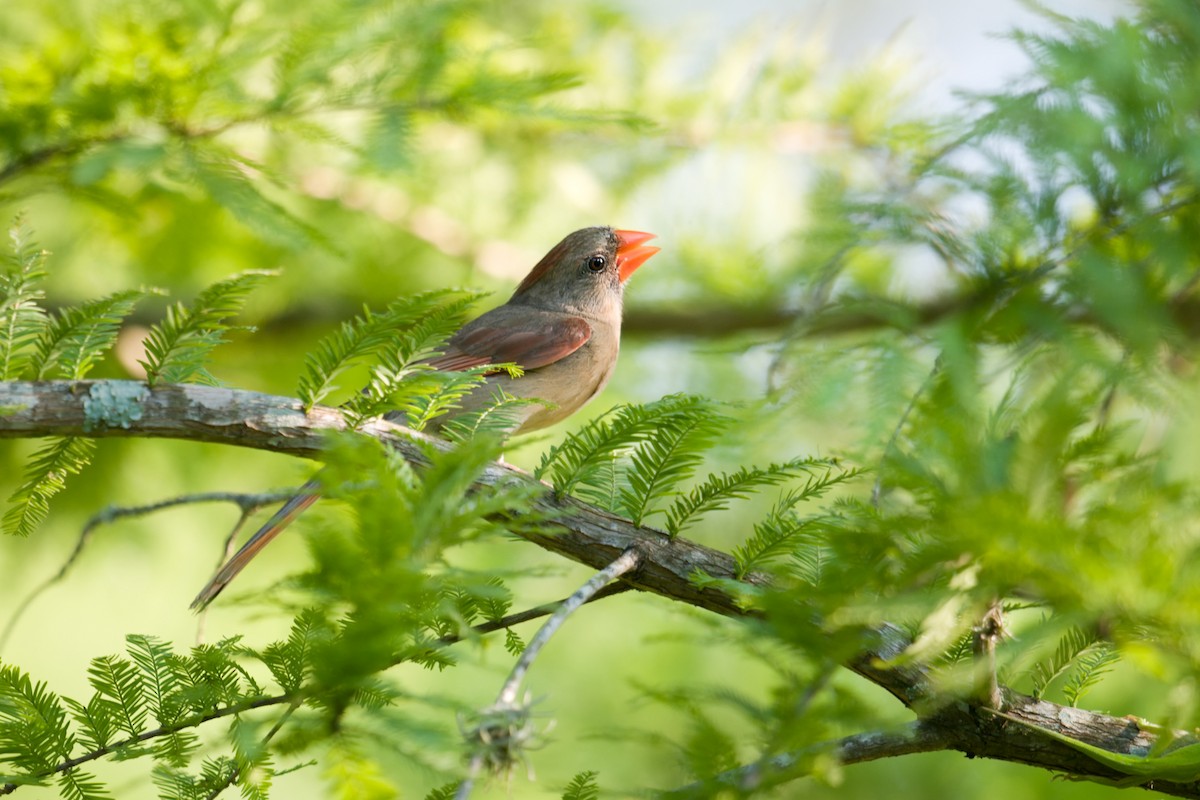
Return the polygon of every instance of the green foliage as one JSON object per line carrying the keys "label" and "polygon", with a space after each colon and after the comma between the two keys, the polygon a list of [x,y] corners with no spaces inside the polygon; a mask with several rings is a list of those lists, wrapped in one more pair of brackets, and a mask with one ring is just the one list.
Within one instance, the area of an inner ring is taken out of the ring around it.
{"label": "green foliage", "polygon": [[[858,477],[862,471],[854,470],[835,471],[829,467],[823,474],[810,476],[802,487],[790,490],[781,497],[763,520],[755,524],[753,534],[741,545],[733,549],[733,555],[737,563],[737,574],[740,579],[753,571],[763,569],[780,558],[789,555],[799,559],[812,584],[818,582],[822,555],[819,538],[814,539],[814,527],[828,519],[821,516],[800,517],[795,511],[796,505],[822,497],[833,488]],[[801,551],[801,544],[811,545],[806,551]]]}
{"label": "green foliage", "polygon": [[836,464],[828,459],[798,458],[790,461],[765,467],[743,467],[730,474],[714,474],[679,498],[666,511],[666,530],[674,536],[707,513],[726,509],[730,500],[747,498],[756,490],[763,487],[778,485],[803,474],[810,474],[820,469],[831,470]]}
{"label": "green foliage", "polygon": [[[0,666],[0,757],[5,765],[19,771],[5,781],[39,782],[53,775],[51,771],[56,764],[70,757],[74,744],[68,724],[67,713],[59,697],[49,690],[44,683],[34,683],[30,676],[11,666]],[[90,782],[90,776],[79,775],[81,781]]]}
{"label": "green foliage", "polygon": [[562,800],[599,800],[600,790],[596,780],[598,773],[590,770],[576,774],[563,793]]}
{"label": "green foliage", "polygon": [[[479,410],[457,414],[443,424],[440,430],[443,435],[454,441],[468,440],[480,436],[505,436],[518,426],[524,409],[543,405],[533,398],[521,398],[510,395],[499,385],[493,385],[493,402]],[[449,390],[435,396],[418,418],[429,416],[429,411],[436,411],[445,407],[445,397],[453,395]],[[507,374],[519,377],[520,370],[514,369]]]}
{"label": "green foliage", "polygon": [[121,323],[132,311],[137,302],[150,293],[139,290],[129,290],[75,307],[65,308],[58,312],[36,342],[36,351],[30,365],[38,379],[57,377],[75,380],[83,379],[98,360],[112,348],[116,341]]}
{"label": "green foliage", "polygon": [[32,686],[29,677],[12,666],[4,666],[0,686],[0,733],[5,761],[20,771],[7,779],[15,782],[40,781],[56,776],[70,797],[111,797],[102,784],[77,768],[64,769],[64,762],[87,763],[112,752],[118,759],[148,755],[155,760],[154,781],[171,797],[191,797],[195,791],[208,792],[230,781],[229,759],[206,759],[201,779],[188,777],[177,769],[189,763],[200,744],[197,735],[189,730],[209,720],[260,705],[279,703],[280,698],[267,698],[236,660],[251,654],[234,639],[195,648],[190,655],[179,654],[164,643],[148,636],[132,635],[126,640],[130,659],[107,655],[93,660],[88,674],[94,693],[87,701],[56,697],[41,686]]}
{"label": "green foliage", "polygon": [[1111,642],[1103,640],[1095,633],[1071,626],[1062,635],[1052,653],[1046,658],[1034,664],[1029,674],[1035,697],[1044,698],[1054,682],[1059,682],[1062,695],[1069,705],[1077,707],[1085,694],[1100,682],[1101,678],[1120,660],[1120,653]]}
{"label": "green foliage", "polygon": [[137,302],[152,292],[144,290],[127,290],[74,307],[63,307],[50,318],[39,304],[45,298],[40,286],[47,274],[48,253],[32,243],[32,234],[19,217],[9,230],[13,251],[7,259],[8,266],[0,277],[0,380],[12,380],[28,376],[38,380],[59,377],[76,380],[84,378],[102,357],[112,349],[122,322],[133,310]]}
{"label": "green foliage", "polygon": [[412,371],[414,362],[430,355],[462,322],[463,311],[478,296],[445,291],[435,291],[396,300],[379,314],[365,308],[360,316],[341,324],[337,330],[320,340],[306,359],[306,371],[299,382],[298,395],[309,410],[338,388],[334,381],[352,365],[371,359],[382,362],[373,370],[372,380],[364,392],[365,397],[352,399],[348,404],[358,417],[370,416],[369,409],[380,407],[396,389],[396,384]]}
{"label": "green foliage", "polygon": [[6,267],[0,278],[0,380],[14,380],[24,372],[31,357],[30,351],[34,343],[46,328],[45,312],[38,304],[45,296],[39,285],[46,274],[45,265],[47,254],[32,243],[29,232],[19,219],[10,229],[9,233],[13,252],[6,257]]}
{"label": "green foliage", "polygon": [[677,483],[693,475],[704,451],[710,448],[730,420],[717,412],[710,400],[686,395],[671,395],[653,403],[617,407],[568,436],[544,455],[536,472],[539,477],[549,475],[559,493],[574,492],[602,506],[629,516],[639,522],[653,511],[655,503],[677,493]]}
{"label": "green foliage", "polygon": [[10,506],[4,514],[3,529],[5,533],[20,536],[27,536],[43,521],[49,512],[49,500],[65,487],[66,476],[80,473],[90,462],[95,449],[94,440],[78,437],[67,437],[50,441],[34,454],[26,468],[24,482],[8,499]]}
{"label": "green foliage", "polygon": [[1077,708],[1085,694],[1100,682],[1101,678],[1120,661],[1120,653],[1108,642],[1098,642],[1078,655],[1075,668],[1063,686],[1063,694],[1068,704]]}
{"label": "green foliage", "polygon": [[691,478],[702,461],[704,453],[714,445],[721,433],[728,429],[733,420],[698,402],[687,409],[687,414],[673,414],[663,419],[652,436],[647,437],[643,444],[631,452],[625,485],[619,489],[618,508],[629,518],[640,523],[651,511],[652,506],[658,501],[678,494],[678,486],[684,481]]}
{"label": "green foliage", "polygon": [[216,380],[204,367],[213,348],[225,341],[225,334],[234,329],[226,320],[239,313],[248,295],[265,279],[276,274],[263,271],[252,271],[223,280],[207,288],[188,307],[178,302],[169,307],[163,320],[152,327],[145,338],[146,359],[142,361],[149,384],[199,382],[215,384]]}
{"label": "green foliage", "polygon": [[458,780],[443,785],[433,790],[426,795],[425,800],[453,800],[460,784]]}

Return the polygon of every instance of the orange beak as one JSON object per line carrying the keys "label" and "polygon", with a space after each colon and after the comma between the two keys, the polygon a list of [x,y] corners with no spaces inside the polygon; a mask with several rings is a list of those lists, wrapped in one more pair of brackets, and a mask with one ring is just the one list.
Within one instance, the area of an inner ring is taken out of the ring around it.
{"label": "orange beak", "polygon": [[620,243],[617,250],[616,259],[620,280],[623,284],[633,273],[640,266],[656,253],[660,251],[659,247],[645,246],[644,243],[655,238],[655,234],[629,230],[616,230],[615,233]]}

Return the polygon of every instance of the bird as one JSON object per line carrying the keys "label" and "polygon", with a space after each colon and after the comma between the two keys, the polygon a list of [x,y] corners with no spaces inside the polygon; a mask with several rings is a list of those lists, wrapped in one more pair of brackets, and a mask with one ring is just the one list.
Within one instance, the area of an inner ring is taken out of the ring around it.
{"label": "bird", "polygon": [[[423,362],[439,371],[457,371],[490,365],[515,364],[522,369],[519,377],[499,369],[459,401],[457,408],[435,421],[434,432],[451,419],[486,407],[505,395],[540,401],[519,407],[511,428],[511,434],[532,432],[566,419],[596,397],[608,383],[618,360],[624,289],[629,277],[661,248],[647,245],[655,234],[598,226],[574,231],[553,247],[527,274],[508,301],[465,324],[448,339],[441,353]],[[320,496],[320,484],[314,478],[277,511],[214,575],[191,603],[192,610],[205,609],[260,551]],[[396,419],[395,411],[384,418]]]}

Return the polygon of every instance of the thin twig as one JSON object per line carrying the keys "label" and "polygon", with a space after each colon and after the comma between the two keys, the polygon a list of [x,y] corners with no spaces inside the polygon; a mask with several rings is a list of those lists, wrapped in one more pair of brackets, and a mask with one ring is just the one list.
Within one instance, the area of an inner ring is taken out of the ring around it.
{"label": "thin twig", "polygon": [[596,574],[562,603],[558,609],[528,643],[498,695],[497,704],[510,705],[515,702],[520,685],[532,664],[551,637],[559,630],[566,619],[608,583],[637,567],[642,560],[638,551],[631,548],[623,553],[607,567]]}
{"label": "thin twig", "polygon": [[[518,624],[552,614],[566,603],[569,598],[544,604],[491,621],[471,626],[470,631],[476,635],[484,634],[512,627]],[[609,584],[584,601],[585,604],[618,594],[630,591],[634,588],[626,584]],[[451,634],[438,638],[437,645],[445,646],[460,642],[465,636],[459,634]]]}
{"label": "thin twig", "polygon": [[19,604],[0,634],[0,652],[5,647],[17,624],[34,601],[54,585],[64,579],[92,539],[97,528],[121,519],[144,516],[166,509],[183,505],[212,502],[228,502],[236,504],[241,510],[241,516],[230,537],[235,536],[247,517],[260,508],[290,497],[295,490],[279,490],[271,492],[252,493],[210,492],[184,495],[140,506],[110,506],[93,515],[84,525],[73,549],[56,574],[33,589]]}
{"label": "thin twig", "polygon": [[1000,688],[996,657],[996,645],[1004,637],[1006,629],[1002,604],[998,600],[994,600],[972,633],[973,652],[975,659],[975,686],[976,702],[986,709],[999,710],[1003,707],[1003,696]]}
{"label": "thin twig", "polygon": [[[479,747],[471,758],[466,776],[456,791],[455,800],[466,800],[469,796],[475,780],[488,758],[484,749],[494,742],[488,738],[489,720],[497,715],[509,718],[515,710],[520,717],[524,717],[516,701],[522,681],[543,647],[562,626],[566,619],[610,582],[641,565],[642,558],[638,550],[630,547],[566,599],[529,642],[502,687],[494,704],[483,712],[484,721],[474,731],[478,740],[474,743]],[[503,757],[507,761],[510,753]]]}
{"label": "thin twig", "polygon": [[[301,702],[298,698],[283,713],[261,740],[260,748],[265,748],[286,722],[300,706]],[[225,782],[207,795],[206,800],[213,800],[228,788],[236,783],[240,775],[240,768],[235,764]]]}

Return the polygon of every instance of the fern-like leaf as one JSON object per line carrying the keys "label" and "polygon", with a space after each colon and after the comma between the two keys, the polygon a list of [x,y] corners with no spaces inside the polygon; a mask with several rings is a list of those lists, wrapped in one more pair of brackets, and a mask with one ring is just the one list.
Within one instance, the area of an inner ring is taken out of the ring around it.
{"label": "fern-like leaf", "polygon": [[351,420],[367,419],[406,406],[411,393],[420,394],[422,380],[431,369],[424,361],[441,351],[447,339],[461,326],[465,310],[478,299],[478,295],[449,291],[427,293],[409,301],[400,301],[389,308],[390,334],[379,351],[377,364],[372,367],[370,379],[365,388],[344,405]]}
{"label": "fern-like leaf", "polygon": [[60,310],[37,339],[30,366],[38,379],[57,376],[75,380],[84,378],[95,363],[115,343],[121,323],[139,301],[152,292],[138,290],[128,290],[76,307]]}
{"label": "fern-like leaf", "polygon": [[1036,664],[1031,671],[1031,678],[1033,685],[1033,696],[1040,699],[1053,681],[1065,673],[1087,649],[1097,642],[1095,635],[1077,627],[1071,627],[1061,637],[1053,654],[1047,659]]}
{"label": "fern-like leaf", "polygon": [[814,588],[820,587],[831,557],[830,548],[818,538],[803,542],[791,552],[791,574]]}
{"label": "fern-like leaf", "polygon": [[596,779],[598,772],[589,770],[576,774],[563,793],[562,800],[598,800],[600,791]]}
{"label": "fern-like leaf", "polygon": [[798,500],[790,493],[781,498],[764,519],[754,524],[753,533],[742,545],[733,548],[732,554],[736,563],[736,576],[740,579],[753,570],[762,568],[782,557],[792,554],[809,520],[801,518],[792,512],[792,507]]}
{"label": "fern-like leaf", "polygon": [[[706,514],[715,511],[726,509],[731,500],[748,498],[752,493],[761,488],[780,484],[804,474],[810,475],[819,470],[828,471],[838,463],[832,459],[798,458],[790,461],[765,467],[744,467],[730,474],[714,474],[683,496],[679,497],[666,511],[666,530],[673,537]],[[847,472],[844,479],[857,475],[857,472]]]}
{"label": "fern-like leaf", "polygon": [[1063,693],[1069,705],[1077,707],[1085,694],[1100,681],[1103,675],[1109,672],[1116,663],[1120,661],[1120,656],[1116,648],[1109,642],[1097,641],[1089,646],[1077,656],[1074,668],[1063,687]]}
{"label": "fern-like leaf", "polygon": [[240,637],[230,637],[213,644],[196,645],[187,657],[175,657],[174,668],[181,676],[181,699],[192,713],[208,713],[222,706],[234,705],[245,700],[262,694],[262,688],[254,677],[233,658],[234,653],[241,652]]}
{"label": "fern-like leaf", "polygon": [[505,630],[504,647],[507,653],[514,657],[518,657],[525,651],[525,643],[517,632],[510,628]]}
{"label": "fern-like leaf", "polygon": [[34,683],[29,675],[12,666],[0,666],[0,761],[29,774],[45,772],[60,762],[70,758],[74,743],[70,730],[66,711],[59,699],[44,683]]}
{"label": "fern-like leaf", "polygon": [[262,654],[261,659],[285,692],[294,692],[300,689],[308,675],[312,647],[318,642],[328,637],[329,633],[319,612],[309,608],[296,617],[287,640],[270,645]]}
{"label": "fern-like leaf", "polygon": [[95,447],[94,440],[77,437],[67,437],[51,441],[33,456],[26,470],[24,483],[9,498],[10,507],[3,517],[3,529],[5,533],[21,536],[26,536],[39,525],[49,512],[49,500],[64,488],[67,476],[79,473],[91,460]]}
{"label": "fern-like leaf", "polygon": [[[454,372],[438,372],[427,370],[415,372],[391,399],[391,404],[398,410],[404,412],[407,426],[421,432],[435,419],[459,408],[459,401],[486,383],[487,376],[498,371],[505,371],[513,377],[518,377],[523,373],[515,365],[485,365]],[[494,407],[507,405],[502,390],[496,386]],[[462,425],[471,427],[475,414],[463,418]]]}
{"label": "fern-like leaf", "polygon": [[112,796],[103,784],[88,773],[72,769],[59,773],[58,779],[61,796],[67,800],[109,800]]}
{"label": "fern-like leaf", "polygon": [[651,509],[656,502],[679,493],[676,487],[682,482],[692,477],[703,458],[703,454],[710,449],[720,433],[732,423],[732,419],[715,411],[711,404],[699,398],[693,398],[693,402],[681,407],[632,453],[625,486],[620,487],[618,504],[620,511],[639,525],[648,514],[656,512]]}
{"label": "fern-like leaf", "polygon": [[486,434],[504,436],[518,426],[525,415],[525,411],[532,407],[541,405],[536,399],[514,397],[498,386],[495,389],[495,399],[493,403],[479,410],[455,416],[444,424],[441,430],[442,435],[451,440],[461,442]]}
{"label": "fern-like leaf", "polygon": [[461,782],[455,781],[443,785],[432,790],[425,796],[424,800],[452,800],[456,795]]}
{"label": "fern-like leaf", "polygon": [[570,493],[577,485],[589,486],[603,494],[607,488],[613,496],[613,474],[607,471],[611,461],[651,438],[660,430],[689,416],[696,415],[699,399],[681,394],[668,396],[649,404],[618,406],[571,434],[544,455],[535,473],[541,479],[549,473],[558,493]]}
{"label": "fern-like leaf", "polygon": [[32,346],[43,333],[47,325],[45,312],[38,303],[45,296],[39,286],[45,275],[46,252],[40,250],[31,242],[29,233],[19,218],[10,229],[12,252],[7,258],[8,264],[0,274],[0,380],[16,380],[25,370],[31,356]]}
{"label": "fern-like leaf", "polygon": [[215,380],[205,367],[205,362],[214,348],[225,341],[225,334],[234,328],[225,321],[240,311],[247,297],[264,279],[276,273],[266,271],[248,271],[214,284],[202,292],[189,307],[177,302],[169,307],[164,319],[152,327],[145,340],[146,358],[142,363],[146,370],[148,383],[181,383],[191,381],[215,384]]}
{"label": "fern-like leaf", "polygon": [[77,736],[84,746],[91,751],[105,748],[115,737],[117,730],[111,704],[95,693],[87,705],[66,697],[62,698],[76,724]]}
{"label": "fern-like leaf", "polygon": [[151,774],[152,781],[159,790],[159,797],[174,800],[203,800],[216,796],[223,789],[229,786],[236,773],[237,765],[233,759],[227,757],[205,758],[199,775],[193,775],[181,769],[160,763],[155,766]]}
{"label": "fern-like leaf", "polygon": [[137,634],[126,636],[127,650],[131,659],[141,672],[143,695],[147,700],[150,710],[160,725],[170,725],[177,721],[183,708],[180,696],[181,685],[180,678],[176,671],[176,658],[169,645],[153,637]]}
{"label": "fern-like leaf", "polygon": [[[367,308],[355,319],[343,323],[337,330],[323,338],[306,359],[305,373],[299,383],[298,394],[307,409],[321,402],[337,388],[336,380],[349,368],[370,358],[382,355],[391,373],[401,373],[416,355],[441,343],[460,324],[463,312],[479,295],[443,289],[393,301],[383,312],[374,312]],[[382,386],[372,392],[369,384],[367,395],[386,396],[388,392]],[[368,416],[364,410],[359,416]]]}
{"label": "fern-like leaf", "polygon": [[[861,474],[860,470],[835,471],[829,468],[823,475],[810,475],[804,486],[790,490],[780,498],[764,520],[754,525],[754,532],[743,545],[734,548],[733,553],[737,567],[736,574],[740,579],[753,570],[763,568],[785,556],[793,555],[793,565],[804,567],[807,556],[811,567],[818,567],[811,560],[812,553],[798,548],[807,543],[810,548],[819,547],[821,543],[813,540],[815,524],[825,518],[820,515],[800,518],[793,509],[801,503],[820,498],[832,488]],[[806,575],[809,580],[820,580],[820,569],[813,573]]]}
{"label": "fern-like leaf", "polygon": [[93,660],[89,668],[89,682],[103,701],[108,714],[118,728],[131,737],[137,737],[145,728],[146,711],[142,690],[142,683],[138,671],[130,661],[116,656],[102,656]]}

